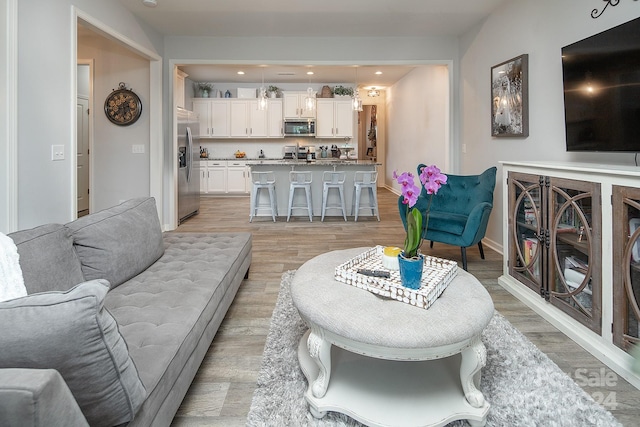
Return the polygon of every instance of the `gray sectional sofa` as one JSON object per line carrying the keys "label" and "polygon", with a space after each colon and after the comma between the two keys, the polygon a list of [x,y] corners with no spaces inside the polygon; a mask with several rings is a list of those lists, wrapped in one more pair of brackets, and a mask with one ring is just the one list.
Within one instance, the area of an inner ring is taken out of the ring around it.
{"label": "gray sectional sofa", "polygon": [[138,198],[65,224],[50,224],[10,234],[18,249],[27,296],[0,303],[0,426],[169,426],[196,373],[250,265],[252,241],[249,233],[208,234],[204,233],[162,233],[153,198]]}

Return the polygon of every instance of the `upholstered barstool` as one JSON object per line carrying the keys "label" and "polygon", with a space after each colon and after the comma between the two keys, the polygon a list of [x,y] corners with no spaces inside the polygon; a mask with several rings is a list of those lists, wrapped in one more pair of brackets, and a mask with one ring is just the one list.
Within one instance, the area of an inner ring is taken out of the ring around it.
{"label": "upholstered barstool", "polygon": [[[311,190],[312,176],[311,171],[291,171],[289,174],[290,181],[289,202],[287,219],[287,223],[290,220],[292,209],[307,209],[310,222],[312,222],[313,211]],[[293,205],[294,197],[296,188],[304,190],[306,197],[306,205]]]}
{"label": "upholstered barstool", "polygon": [[[323,171],[323,188],[322,211],[321,221],[324,221],[326,209],[341,209],[344,220],[347,221],[344,192],[345,172],[327,171]],[[328,204],[329,192],[332,189],[338,190],[338,195],[340,200],[340,204]]]}
{"label": "upholstered barstool", "polygon": [[[356,171],[354,175],[354,191],[352,201],[352,213],[354,216],[354,220],[357,221],[360,209],[371,209],[372,215],[375,215],[378,221],[380,222],[377,198],[377,190],[376,186],[377,178],[377,171]],[[369,204],[365,206],[360,205],[361,197],[363,189],[368,190],[369,196],[368,200]]]}
{"label": "upholstered barstool", "polygon": [[[275,191],[275,176],[273,171],[267,171],[261,172],[251,171],[252,183],[252,190],[250,204],[251,204],[250,217],[250,222],[252,222],[254,216],[256,216],[258,209],[270,209],[271,211],[273,221],[276,222],[277,208],[277,201]],[[259,192],[264,189],[268,191],[269,203],[267,204],[259,204]]]}

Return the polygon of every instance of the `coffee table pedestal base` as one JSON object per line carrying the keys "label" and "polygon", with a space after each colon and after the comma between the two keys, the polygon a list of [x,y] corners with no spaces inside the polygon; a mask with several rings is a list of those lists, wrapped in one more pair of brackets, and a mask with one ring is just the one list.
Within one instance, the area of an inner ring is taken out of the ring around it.
{"label": "coffee table pedestal base", "polygon": [[399,427],[404,426],[443,426],[458,419],[467,419],[472,426],[485,426],[489,405],[486,401],[481,407],[472,407],[465,397],[460,378],[462,357],[459,353],[445,358],[421,361],[403,361],[387,360],[363,356],[345,350],[333,344],[330,349],[330,369],[326,393],[320,397],[314,395],[312,387],[320,372],[318,365],[309,353],[307,342],[310,331],[301,338],[298,350],[298,356],[301,367],[309,385],[305,397],[310,406],[311,413],[317,418],[321,418],[329,411],[343,413],[369,426]]}

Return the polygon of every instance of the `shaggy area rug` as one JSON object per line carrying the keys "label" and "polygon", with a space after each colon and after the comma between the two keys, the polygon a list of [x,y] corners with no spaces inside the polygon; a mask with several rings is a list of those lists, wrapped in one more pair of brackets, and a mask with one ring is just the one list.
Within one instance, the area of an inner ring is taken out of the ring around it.
{"label": "shaggy area rug", "polygon": [[[481,337],[487,349],[487,364],[483,371],[481,389],[490,406],[486,426],[621,426],[609,412],[599,405],[555,364],[502,316],[497,311]],[[291,302],[289,287],[294,271],[284,273],[277,303],[273,313],[262,364],[247,421],[247,426],[302,426],[325,427],[332,426],[349,427],[362,426],[358,422],[342,414],[330,412],[322,419],[315,419],[309,412],[304,396],[307,386],[307,381],[299,367],[297,356],[297,348],[300,339],[307,329]],[[456,421],[448,426],[467,426],[467,421]]]}

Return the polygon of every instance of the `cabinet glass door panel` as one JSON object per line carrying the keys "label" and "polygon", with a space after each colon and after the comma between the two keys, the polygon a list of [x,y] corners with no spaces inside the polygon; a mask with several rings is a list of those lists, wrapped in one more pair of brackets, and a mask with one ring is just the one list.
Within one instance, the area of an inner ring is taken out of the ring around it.
{"label": "cabinet glass door panel", "polygon": [[550,249],[552,269],[549,274],[547,298],[555,305],[596,332],[600,332],[600,285],[601,269],[599,263],[590,262],[590,260],[600,259],[600,191],[599,185],[586,182],[551,178],[549,201],[550,235],[552,236]]}
{"label": "cabinet glass door panel", "polygon": [[628,352],[634,344],[640,343],[640,189],[617,186],[613,186],[613,211],[614,273],[614,343]]}
{"label": "cabinet glass door panel", "polygon": [[509,217],[511,246],[509,245],[511,253],[509,266],[511,275],[537,292],[542,291],[542,270],[543,254],[542,247],[544,240],[542,206],[542,184],[540,176],[515,173],[510,173],[508,182],[509,188]]}

